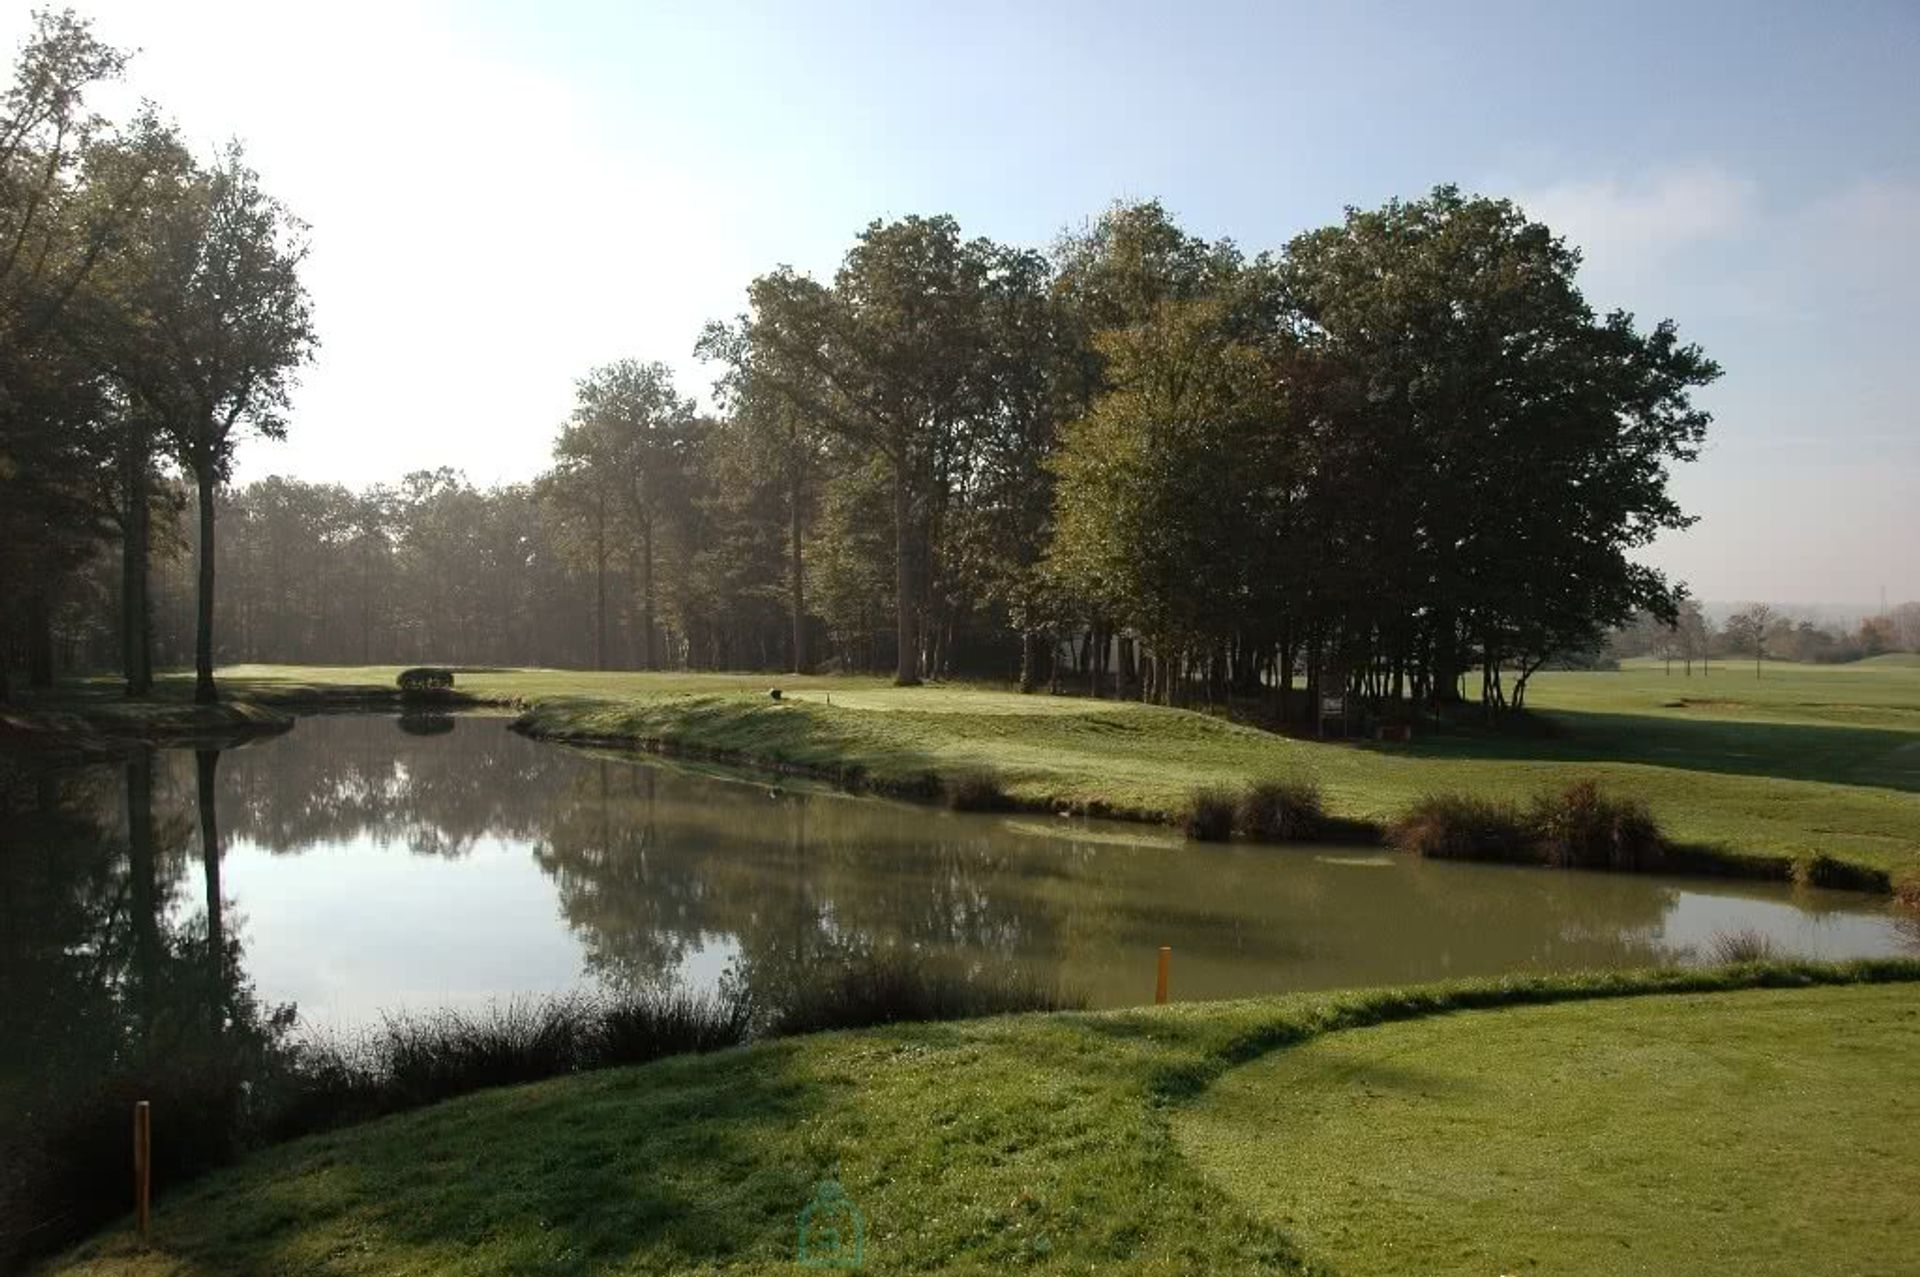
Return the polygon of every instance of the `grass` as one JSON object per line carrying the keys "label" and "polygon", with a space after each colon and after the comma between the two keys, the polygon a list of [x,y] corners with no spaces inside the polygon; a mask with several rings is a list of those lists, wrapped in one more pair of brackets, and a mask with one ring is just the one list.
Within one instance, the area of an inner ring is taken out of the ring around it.
{"label": "grass", "polygon": [[1179,1145],[1225,1195],[1294,1239],[1306,1260],[1336,1271],[1367,1274],[1615,1273],[1734,1272],[1756,1276],[1912,1271],[1916,1259],[1913,1204],[1920,1191],[1920,1127],[1907,1120],[1920,1050],[1920,1001],[1910,989],[1861,987],[1820,993],[1771,992],[1654,998],[1464,1014],[1332,1034],[1231,1075],[1176,1122]]}
{"label": "grass", "polygon": [[[1197,1131],[1273,1069],[1403,1020],[1409,1032],[1457,1030],[1398,1070],[1379,1060],[1361,1090],[1314,1074],[1321,1091],[1276,1094],[1214,1130],[1252,1147],[1303,1106],[1366,1108],[1388,1087],[1394,1121],[1426,1121],[1411,1067],[1461,1080],[1428,1096],[1429,1109],[1539,1085],[1542,1106],[1589,1097],[1665,1152],[1656,1177],[1640,1162],[1586,1164],[1587,1128],[1572,1124],[1573,1139],[1514,1146],[1535,1159],[1518,1189],[1575,1188],[1607,1209],[1661,1186],[1634,1242],[1651,1254],[1686,1238],[1715,1237],[1735,1186],[1785,1208],[1771,1234],[1801,1271],[1890,1271],[1871,1260],[1920,1164],[1909,1125],[1892,1120],[1909,1085],[1920,988],[1812,986],[1920,979],[1920,963],[1790,964],[1514,979],[1097,1014],[1031,1015],[815,1035],[503,1089],[273,1148],[161,1201],[151,1250],[116,1228],[53,1264],[52,1273],[148,1277],[240,1271],[785,1273],[794,1271],[794,1218],[820,1179],[833,1175],[868,1218],[868,1266],[872,1271],[1291,1272],[1321,1235],[1273,1215],[1255,1190],[1275,1175],[1224,1176]],[[1361,1222],[1372,1232],[1442,1228],[1487,1173],[1473,1142],[1392,1143],[1426,1168],[1427,1208]],[[1357,1135],[1327,1147],[1279,1149],[1274,1157],[1378,1159]],[[1872,1173],[1839,1189],[1824,1177],[1843,1138]],[[1778,1223],[1810,1218],[1859,1224],[1845,1236],[1812,1238]],[[1489,1124],[1527,1120],[1526,1103],[1486,1104]],[[1591,1085],[1609,1067],[1638,1071],[1640,1088]],[[1728,1147],[1751,1158],[1722,1183]],[[1555,1008],[1457,1016],[1440,1013],[1538,1005]],[[1551,1036],[1553,1051],[1527,1046],[1536,1030]]]}
{"label": "grass", "polygon": [[163,1189],[183,1184],[255,1147],[427,1106],[477,1091],[740,1045],[747,1040],[911,1021],[947,1021],[1027,1011],[1084,1007],[1084,999],[1042,984],[1017,969],[936,964],[907,952],[886,949],[811,974],[805,984],[761,1005],[737,991],[714,998],[677,991],[639,991],[619,997],[579,995],[507,1000],[479,1010],[388,1017],[376,1029],[351,1037],[235,1041],[229,1033],[161,1051],[125,1076],[32,1106],[38,1110],[0,1160],[0,1269],[20,1252],[68,1242],[115,1215],[123,1202],[127,1114],[134,1099],[147,1098],[186,1128],[162,1145],[155,1181]]}
{"label": "grass", "polygon": [[[1528,693],[1536,730],[1505,736],[1470,731],[1418,733],[1411,743],[1334,744],[1288,738],[1199,713],[1137,704],[947,685],[898,690],[878,679],[779,676],[783,700],[767,697],[772,676],[527,670],[457,671],[456,692],[524,710],[523,725],[534,734],[586,743],[643,745],[812,774],[844,783],[934,798],[945,777],[990,773],[1010,804],[1178,823],[1195,789],[1239,786],[1271,776],[1313,775],[1330,819],[1384,829],[1426,795],[1446,793],[1517,805],[1590,779],[1616,798],[1640,802],[1673,842],[1753,861],[1753,871],[1783,876],[1793,861],[1815,854],[1886,877],[1920,870],[1920,662],[1880,658],[1845,666],[1769,665],[1757,680],[1749,663],[1686,678],[1644,661],[1616,673],[1542,672]],[[269,708],[338,703],[390,693],[400,668],[239,666],[221,672],[229,694]],[[163,683],[164,696],[184,700],[191,681],[175,675]]]}

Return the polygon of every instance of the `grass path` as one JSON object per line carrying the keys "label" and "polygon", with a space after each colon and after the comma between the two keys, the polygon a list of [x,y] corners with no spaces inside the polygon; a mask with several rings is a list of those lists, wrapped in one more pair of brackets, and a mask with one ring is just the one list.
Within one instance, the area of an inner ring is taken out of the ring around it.
{"label": "grass path", "polygon": [[[1096,1014],[1039,1016],[825,1034],[492,1092],[276,1148],[164,1198],[156,1212],[154,1247],[142,1250],[123,1229],[108,1232],[52,1265],[51,1273],[100,1277],[182,1277],[239,1272],[355,1274],[557,1272],[786,1274],[795,1271],[796,1216],[823,1177],[834,1174],[867,1218],[866,1272],[1299,1272],[1295,1237],[1230,1181],[1227,1188],[1183,1152],[1189,1110],[1208,1115],[1215,1083],[1230,1095],[1273,1061],[1352,1038],[1361,1025],[1413,1019],[1413,1030],[1545,1014],[1526,1010],[1424,1020],[1445,1011],[1674,993],[1694,995],[1629,1000],[1682,1036],[1716,1035],[1751,1011],[1778,1025],[1775,1006],[1795,1014],[1806,1077],[1857,1084],[1859,1097],[1822,1092],[1892,1175],[1913,1176],[1916,1150],[1895,1128],[1913,1090],[1891,1090],[1910,1071],[1878,1078],[1872,1063],[1911,1045],[1920,984],[1810,989],[1810,982],[1920,981],[1920,961],[1561,976]],[[1701,1129],[1752,1130],[1792,1097],[1721,1069],[1715,1087],[1659,1074],[1686,1109],[1637,1092],[1647,1129],[1668,1143],[1687,1142]],[[1701,1177],[1715,1162],[1677,1158],[1657,1187],[1660,1229],[1678,1235],[1709,1229],[1727,1186]],[[1442,1144],[1424,1151],[1437,1204],[1450,1190],[1450,1169],[1471,1164],[1471,1150]],[[1590,1054],[1633,1061],[1638,1042],[1598,1020],[1583,1041]],[[1831,1271],[1825,1249],[1800,1249],[1801,1271]],[[1633,1194],[1597,1166],[1594,1193]],[[1862,1134],[1855,1116],[1878,1103],[1884,1122]],[[1813,1029],[1855,1019],[1859,1029],[1825,1037]],[[1233,1125],[1255,1139],[1263,1128],[1254,1113]],[[1857,1193],[1864,1212],[1880,1201],[1878,1188]],[[1804,1210],[1827,1201],[1811,1180]],[[155,1139],[166,1138],[165,1113],[155,1115]],[[1729,992],[1768,985],[1793,992]]]}
{"label": "grass path", "polygon": [[1920,1259],[1920,999],[1905,988],[1863,987],[1842,990],[1701,995],[1468,1013],[1331,1034],[1230,1074],[1175,1124],[1181,1146],[1211,1180],[1334,1272],[1362,1274],[1738,1274],[1742,1277],[1911,1271]]}

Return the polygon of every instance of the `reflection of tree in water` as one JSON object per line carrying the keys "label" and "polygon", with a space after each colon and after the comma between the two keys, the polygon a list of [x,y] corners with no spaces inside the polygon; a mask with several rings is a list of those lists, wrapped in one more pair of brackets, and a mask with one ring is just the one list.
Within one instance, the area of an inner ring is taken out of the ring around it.
{"label": "reflection of tree in water", "polygon": [[[185,1165],[221,1160],[237,1138],[245,1084],[266,1062],[286,1023],[263,1015],[242,972],[240,941],[223,927],[220,900],[198,894],[218,881],[218,856],[208,856],[195,831],[218,829],[212,751],[197,763],[207,788],[184,786],[181,771],[140,750],[123,765],[96,765],[49,777],[7,797],[5,846],[0,848],[0,1264],[9,1252],[7,1239],[78,1208],[44,1195],[60,1176],[123,1183],[127,1107],[136,1096],[166,1106],[173,1134],[155,1167],[162,1181]],[[198,857],[205,875],[196,883],[188,867]]]}
{"label": "reflection of tree in water", "polygon": [[558,749],[536,746],[509,733],[498,719],[470,722],[463,729],[421,736],[402,727],[410,720],[372,719],[365,716],[323,716],[302,720],[294,731],[244,750],[228,751],[222,763],[222,814],[235,836],[277,852],[301,850],[315,843],[367,838],[382,846],[397,845],[422,854],[462,856],[485,834],[532,839],[544,807],[541,795],[579,764]]}

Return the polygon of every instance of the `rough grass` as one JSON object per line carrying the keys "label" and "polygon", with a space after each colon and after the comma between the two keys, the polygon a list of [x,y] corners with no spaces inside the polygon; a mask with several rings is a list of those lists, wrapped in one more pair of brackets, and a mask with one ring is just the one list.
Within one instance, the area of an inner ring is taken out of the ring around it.
{"label": "rough grass", "polygon": [[1218,842],[1227,840],[1234,831],[1241,800],[1232,790],[1217,785],[1196,789],[1189,797],[1181,818],[1181,827],[1186,836],[1197,841]]}
{"label": "rough grass", "polygon": [[1547,863],[1560,867],[1624,870],[1652,870],[1661,866],[1665,844],[1660,830],[1643,801],[1606,794],[1592,781],[1583,779],[1555,793],[1537,796],[1530,811],[1530,831]]}
{"label": "rough grass", "polygon": [[1717,932],[1709,942],[1707,952],[1711,961],[1723,964],[1732,964],[1767,961],[1777,957],[1777,949],[1771,937],[1756,928],[1747,927],[1731,931]]}
{"label": "rough grass", "polygon": [[0,1268],[20,1250],[44,1250],[114,1216],[123,1204],[127,1117],[135,1098],[149,1098],[174,1131],[161,1146],[156,1183],[181,1185],[255,1147],[417,1109],[474,1092],[739,1045],[745,1041],[837,1029],[1085,1007],[1085,1000],[1018,971],[937,964],[907,952],[887,951],[818,971],[774,1003],[758,1005],[739,994],[711,998],[678,991],[644,991],[617,997],[581,995],[507,1000],[477,1010],[394,1016],[359,1036],[310,1038],[258,1059],[259,1051],[170,1054],[152,1061],[138,1077],[108,1081],[35,1121],[32,1138],[0,1159]]}
{"label": "rough grass", "polygon": [[[460,692],[481,701],[525,709],[523,726],[536,735],[593,743],[653,746],[810,773],[832,780],[907,793],[927,793],[927,778],[991,770],[1012,803],[1177,823],[1193,789],[1292,774],[1316,776],[1329,817],[1384,829],[1427,793],[1456,793],[1499,801],[1595,779],[1609,794],[1643,803],[1673,841],[1720,856],[1752,858],[1755,872],[1774,872],[1811,851],[1889,875],[1920,869],[1920,664],[1875,660],[1843,667],[1768,665],[1762,679],[1728,666],[1689,679],[1640,661],[1619,672],[1536,674],[1528,704],[1550,730],[1510,735],[1419,730],[1406,745],[1325,743],[1288,738],[1192,712],[1119,702],[944,685],[897,690],[878,679],[782,676],[783,701],[766,698],[766,676],[526,670],[457,670]],[[241,667],[221,671],[228,695],[281,709],[390,696],[399,667]],[[161,690],[177,704],[190,693],[190,678],[169,677]]]}
{"label": "rough grass", "polygon": [[1238,799],[1235,815],[1235,829],[1244,836],[1258,840],[1276,842],[1312,840],[1325,835],[1329,824],[1319,783],[1309,777],[1294,776],[1258,779],[1249,783]]}
{"label": "rough grass", "polygon": [[1911,988],[1854,988],[1823,993],[1769,992],[1652,998],[1455,1015],[1331,1034],[1228,1076],[1177,1122],[1178,1141],[1210,1181],[1256,1218],[1286,1231],[1315,1270],[1375,1274],[1610,1273],[1737,1273],[1761,1277],[1913,1271],[1913,1202],[1920,1189],[1920,1126],[1907,1120],[1920,1050],[1920,1000]]}
{"label": "rough grass", "polygon": [[[793,1219],[820,1179],[833,1174],[868,1218],[868,1268],[877,1271],[1122,1271],[1153,1274],[1298,1270],[1293,1228],[1264,1217],[1196,1170],[1175,1141],[1172,1121],[1239,1065],[1356,1035],[1335,1031],[1406,1019],[1443,1027],[1468,1017],[1420,1018],[1461,1010],[1771,986],[1795,991],[1599,1003],[1592,1010],[1645,1007],[1672,1032],[1754,1023],[1780,1029],[1768,1007],[1797,1008],[1779,1056],[1816,1084],[1835,1057],[1833,1033],[1867,1065],[1909,1045],[1915,990],[1812,989],[1836,981],[1920,980],[1920,962],[1757,966],[1502,980],[1110,1013],[1015,1017],[822,1034],[477,1094],[431,1108],[272,1148],[159,1203],[153,1248],[143,1251],[119,1228],[54,1264],[54,1273],[143,1275],[323,1269],[335,1274],[575,1271],[778,1274],[794,1271]],[[1533,1181],[1605,1207],[1631,1194],[1658,1207],[1634,1238],[1654,1251],[1674,1236],[1712,1236],[1725,1188],[1689,1152],[1699,1133],[1780,1128],[1822,1153],[1832,1146],[1762,1074],[1686,1069],[1601,1095],[1674,1155],[1656,1174],[1621,1182],[1605,1168],[1574,1161],[1582,1144],[1548,1136],[1538,1149],[1556,1161]],[[1870,1264],[1872,1238],[1904,1215],[1884,1194],[1905,1190],[1919,1161],[1884,1118],[1902,1092],[1901,1065],[1866,1079],[1857,1103],[1876,1109],[1876,1129],[1835,1128],[1878,1149],[1871,1184],[1829,1186],[1818,1158],[1795,1145],[1755,1158],[1736,1184],[1781,1170],[1767,1191],[1822,1205],[1786,1218],[1879,1217],[1859,1233],[1787,1237],[1781,1253],[1805,1271],[1890,1271],[1900,1264]],[[1483,1036],[1509,1044],[1480,1071],[1441,1092],[1469,1097],[1540,1080],[1540,1068],[1662,1065],[1669,1056],[1634,1058],[1646,1037],[1600,1025],[1578,1045],[1547,1051],[1501,1025],[1514,1012],[1471,1017],[1495,1031],[1458,1035],[1468,1048]],[[1445,1221],[1452,1191],[1488,1191],[1477,1140],[1422,1145],[1425,1211]],[[1425,1075],[1385,1070],[1333,1092],[1347,1106]],[[1491,1105],[1488,1117],[1520,1115],[1557,1097],[1544,1086],[1529,1101]],[[1231,1126],[1251,1139],[1283,1109],[1277,1103]],[[1458,1068],[1453,1054],[1408,1055],[1437,1076]],[[1371,1228],[1412,1226],[1404,1210],[1381,1210]],[[1904,1026],[1868,1006],[1874,1006],[1907,1008]],[[1647,1101],[1682,1088],[1686,1104]]]}
{"label": "rough grass", "polygon": [[1435,794],[1419,798],[1389,829],[1389,840],[1400,850],[1427,858],[1477,860],[1511,863],[1538,863],[1541,857],[1526,817],[1510,802],[1460,794]]}

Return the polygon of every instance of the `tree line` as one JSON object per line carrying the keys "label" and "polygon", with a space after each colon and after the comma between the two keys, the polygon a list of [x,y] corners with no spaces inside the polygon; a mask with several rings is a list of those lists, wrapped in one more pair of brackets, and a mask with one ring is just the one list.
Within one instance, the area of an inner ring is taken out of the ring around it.
{"label": "tree line", "polygon": [[1646,612],[1637,615],[1610,635],[1606,653],[1613,658],[1652,657],[1690,676],[1698,664],[1705,673],[1713,660],[1774,659],[1823,664],[1845,663],[1895,652],[1920,652],[1920,601],[1906,602],[1861,619],[1857,626],[1821,623],[1758,602],[1733,609],[1716,627],[1694,599],[1684,599],[1671,621]]}
{"label": "tree line", "polygon": [[[36,499],[1,587],[33,603],[7,638],[47,677],[60,616],[72,660],[100,656],[102,630],[117,633],[131,691],[145,688],[145,563],[195,546],[195,656],[208,695],[213,659],[475,661],[646,668],[891,669],[896,682],[984,674],[1162,701],[1337,690],[1383,705],[1522,702],[1529,675],[1560,652],[1593,649],[1637,612],[1674,622],[1685,591],[1634,558],[1656,534],[1691,522],[1667,490],[1669,467],[1695,458],[1711,419],[1690,398],[1720,370],[1673,327],[1591,309],[1576,284],[1580,253],[1511,203],[1446,188],[1362,210],[1264,253],[1190,234],[1157,202],[1118,203],[1042,250],[969,236],[947,215],[872,222],[826,279],[782,266],[749,282],[740,314],[706,326],[695,351],[719,372],[708,413],[657,362],[618,361],[582,376],[547,472],[530,484],[476,491],[450,469],[359,492],[282,480],[222,489],[239,433],[282,434],[288,380],[314,344],[298,273],[303,233],[230,151],[202,170],[150,118],[58,158],[79,125],[50,116],[6,164],[9,200],[44,173],[53,204],[102,202],[103,162],[151,133],[167,163],[146,166],[90,266],[34,284],[45,323],[43,400],[7,395],[0,444],[9,486]],[[69,81],[118,68],[69,17],[44,20],[7,109],[25,119],[39,62],[69,65]],[[99,605],[116,547],[121,606]]]}

